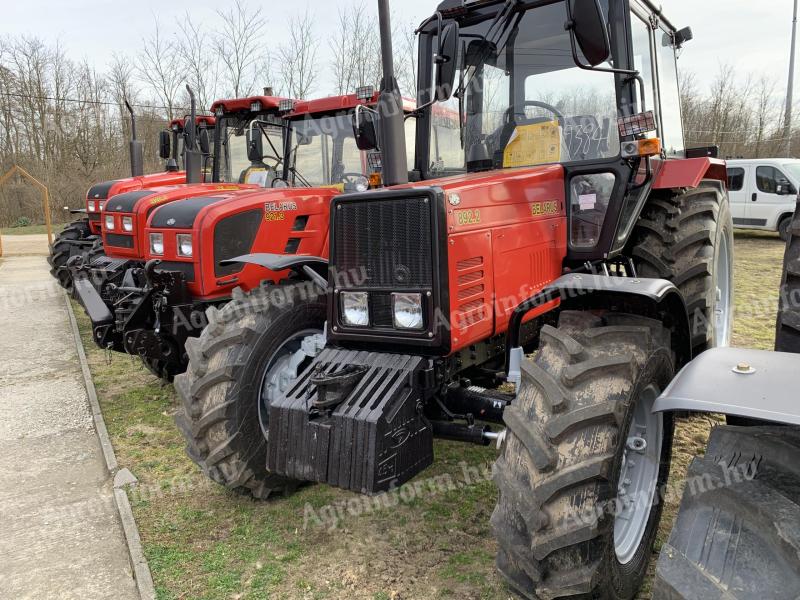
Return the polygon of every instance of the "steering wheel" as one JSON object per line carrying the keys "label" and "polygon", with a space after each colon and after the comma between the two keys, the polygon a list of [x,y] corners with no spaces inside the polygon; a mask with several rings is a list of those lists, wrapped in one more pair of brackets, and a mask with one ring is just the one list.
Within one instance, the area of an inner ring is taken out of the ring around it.
{"label": "steering wheel", "polygon": [[[552,113],[556,117],[560,124],[563,124],[566,117],[555,107],[545,102],[533,100],[528,100],[523,103],[523,107],[535,107],[544,109]],[[510,123],[513,115],[514,119],[513,122],[516,124],[533,124],[542,122],[540,118],[530,119],[524,116],[511,114],[514,107],[509,107],[506,112],[506,123]],[[521,116],[521,119],[516,119]]]}

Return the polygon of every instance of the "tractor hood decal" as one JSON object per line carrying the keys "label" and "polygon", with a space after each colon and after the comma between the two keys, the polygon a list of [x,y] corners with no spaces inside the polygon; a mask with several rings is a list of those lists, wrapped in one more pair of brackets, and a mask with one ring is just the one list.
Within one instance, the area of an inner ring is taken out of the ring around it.
{"label": "tractor hood decal", "polygon": [[154,212],[151,221],[151,228],[189,229],[193,227],[196,218],[203,209],[209,206],[227,199],[226,197],[198,197],[171,203],[161,207]]}

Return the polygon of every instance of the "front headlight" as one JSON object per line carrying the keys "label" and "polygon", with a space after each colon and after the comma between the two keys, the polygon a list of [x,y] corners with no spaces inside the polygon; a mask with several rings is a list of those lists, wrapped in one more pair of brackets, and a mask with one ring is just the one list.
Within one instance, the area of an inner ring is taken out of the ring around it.
{"label": "front headlight", "polygon": [[341,292],[341,308],[344,323],[350,326],[361,327],[365,327],[369,325],[368,293],[363,292]]}
{"label": "front headlight", "polygon": [[423,329],[424,325],[424,320],[422,304],[422,294],[418,293],[392,293],[392,307],[394,324],[396,328],[416,330]]}
{"label": "front headlight", "polygon": [[97,210],[97,206],[95,202],[96,201],[88,201],[87,204],[87,208],[89,212],[96,212]]}
{"label": "front headlight", "polygon": [[131,217],[123,217],[122,220],[122,227],[124,231],[128,232],[132,232],[133,230],[133,218]]}
{"label": "front headlight", "polygon": [[105,218],[105,228],[110,231],[113,231],[115,228],[115,224],[113,215],[107,215]]}
{"label": "front headlight", "polygon": [[177,234],[177,240],[178,256],[183,257],[193,257],[193,245],[192,238],[191,234]]}
{"label": "front headlight", "polygon": [[156,255],[163,255],[164,251],[163,234],[159,233],[150,233],[150,250],[151,254]]}
{"label": "front headlight", "polygon": [[105,202],[98,202],[97,205],[97,212],[99,212],[103,211],[105,206]]}

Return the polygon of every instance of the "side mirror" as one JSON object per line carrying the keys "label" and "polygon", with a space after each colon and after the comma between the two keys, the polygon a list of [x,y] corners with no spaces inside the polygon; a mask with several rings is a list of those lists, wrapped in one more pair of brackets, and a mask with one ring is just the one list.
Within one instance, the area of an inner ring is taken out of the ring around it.
{"label": "side mirror", "polygon": [[251,163],[258,163],[263,161],[264,152],[263,147],[263,137],[260,128],[256,127],[247,130],[247,156]]}
{"label": "side mirror", "polygon": [[680,49],[684,44],[692,40],[693,40],[693,32],[691,27],[685,27],[675,33],[674,41],[676,49]]}
{"label": "side mirror", "polygon": [[371,111],[362,109],[359,106],[353,116],[353,130],[356,144],[359,150],[363,151],[378,150],[378,143],[375,125],[375,115]]}
{"label": "side mirror", "polygon": [[162,130],[159,135],[159,155],[161,159],[166,160],[171,159],[171,132],[164,130]]}
{"label": "side mirror", "polygon": [[455,22],[451,22],[440,32],[440,39],[439,48],[435,58],[435,84],[434,95],[436,100],[440,102],[444,102],[452,96],[457,66],[457,60],[459,36],[459,25]]}
{"label": "side mirror", "polygon": [[599,0],[568,0],[569,20],[568,26],[583,55],[591,66],[597,66],[607,61],[611,53],[606,21]]}
{"label": "side mirror", "polygon": [[208,128],[202,128],[199,132],[198,142],[201,151],[203,155],[211,155],[211,143]]}

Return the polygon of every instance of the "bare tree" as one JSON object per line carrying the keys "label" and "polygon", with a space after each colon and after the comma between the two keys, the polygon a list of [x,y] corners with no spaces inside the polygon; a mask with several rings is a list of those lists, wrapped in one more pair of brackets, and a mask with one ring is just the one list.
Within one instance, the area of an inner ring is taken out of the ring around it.
{"label": "bare tree", "polygon": [[314,31],[314,20],[307,10],[302,16],[296,16],[289,20],[288,24],[289,32],[289,42],[278,47],[277,56],[281,64],[281,76],[284,92],[291,97],[299,99],[307,98],[315,88],[318,76],[317,54],[318,50],[318,44]]}
{"label": "bare tree", "polygon": [[[260,73],[259,62],[265,58],[260,49],[263,39],[264,29],[266,21],[260,8],[251,11],[242,0],[236,0],[228,11],[218,10],[221,28],[213,37],[215,50],[224,66],[224,71],[230,93],[237,98],[252,93],[256,86],[256,78]],[[204,52],[201,47],[198,52]]]}
{"label": "bare tree", "polygon": [[143,46],[138,58],[138,73],[141,79],[160,100],[164,104],[169,119],[175,118],[177,113],[176,102],[181,84],[185,79],[185,72],[182,67],[177,43],[164,37],[161,31],[158,22],[154,19],[154,33],[143,40]]}
{"label": "bare tree", "polygon": [[182,21],[179,22],[179,36],[177,45],[180,57],[185,73],[186,82],[193,88],[201,108],[208,109],[217,97],[217,91],[220,69],[220,60],[221,54],[217,52],[210,52],[208,47],[204,42],[209,36],[202,24],[194,21],[188,10]]}

